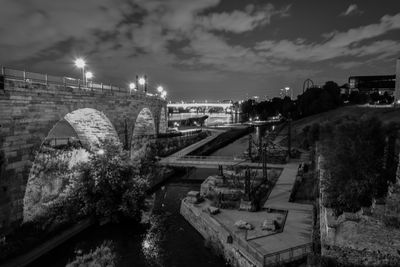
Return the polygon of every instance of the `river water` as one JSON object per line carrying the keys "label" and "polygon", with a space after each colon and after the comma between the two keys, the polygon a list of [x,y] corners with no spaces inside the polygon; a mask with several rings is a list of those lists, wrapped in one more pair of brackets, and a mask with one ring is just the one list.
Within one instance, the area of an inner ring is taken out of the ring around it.
{"label": "river water", "polygon": [[[226,266],[224,259],[205,246],[204,240],[200,234],[186,222],[179,213],[180,202],[190,190],[198,191],[201,183],[209,175],[217,173],[217,169],[190,169],[185,173],[177,175],[171,179],[163,186],[155,192],[154,209],[160,213],[163,220],[153,224],[152,231],[148,227],[125,224],[98,226],[90,227],[34,262],[29,266],[50,266],[59,267],[64,266],[74,258],[77,251],[87,252],[94,249],[106,240],[111,240],[118,260],[117,266],[133,266],[141,267],[164,266],[168,267],[181,266],[199,267],[210,266]],[[213,153],[213,155],[221,156],[240,155],[248,146],[249,136],[245,136]],[[258,135],[265,131],[266,127],[256,129],[252,135],[254,140],[258,140]]]}

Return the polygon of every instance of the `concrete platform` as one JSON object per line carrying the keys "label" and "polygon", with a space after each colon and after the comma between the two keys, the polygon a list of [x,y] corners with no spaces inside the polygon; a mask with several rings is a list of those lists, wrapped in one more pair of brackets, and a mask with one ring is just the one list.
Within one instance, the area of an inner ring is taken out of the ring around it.
{"label": "concrete platform", "polygon": [[272,235],[257,237],[256,239],[246,240],[245,235],[245,231],[237,229],[234,223],[239,220],[243,220],[252,224],[257,227],[267,218],[268,214],[266,211],[256,212],[252,212],[222,209],[220,214],[215,215],[211,215],[204,211],[209,203],[208,201],[198,205],[188,206],[196,214],[201,217],[209,217],[206,222],[211,219],[231,234],[240,241],[237,245],[239,250],[257,262],[256,266],[265,266],[272,263],[283,262],[288,262],[304,256],[311,251],[312,245],[313,205],[294,203],[289,202],[289,197],[295,181],[299,164],[299,160],[294,160],[282,166],[283,170],[263,208],[286,210],[287,215],[283,231]]}

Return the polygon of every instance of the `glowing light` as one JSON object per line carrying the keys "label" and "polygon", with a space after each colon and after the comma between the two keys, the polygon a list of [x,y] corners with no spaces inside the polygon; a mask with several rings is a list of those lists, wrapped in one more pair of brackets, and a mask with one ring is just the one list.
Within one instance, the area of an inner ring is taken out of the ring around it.
{"label": "glowing light", "polygon": [[140,77],[138,81],[140,85],[145,85],[146,81],[144,78],[145,77]]}
{"label": "glowing light", "polygon": [[75,61],[75,63],[76,67],[80,68],[84,68],[86,64],[87,63],[83,60],[85,59],[79,58],[78,57]]}
{"label": "glowing light", "polygon": [[93,77],[93,73],[89,71],[88,72],[87,71],[85,75],[86,79],[92,79]]}
{"label": "glowing light", "polygon": [[136,86],[136,84],[132,82],[129,84],[130,91],[131,90],[135,90]]}
{"label": "glowing light", "polygon": [[150,247],[151,246],[149,241],[148,240],[144,240],[143,243],[143,248],[145,249],[149,249]]}
{"label": "glowing light", "polygon": [[162,98],[166,98],[167,94],[167,92],[166,91],[162,91],[161,96]]}
{"label": "glowing light", "polygon": [[157,89],[158,92],[161,93],[163,92],[164,88],[162,86],[158,86]]}
{"label": "glowing light", "polygon": [[97,152],[98,155],[104,155],[105,153],[106,152],[102,149],[99,149]]}
{"label": "glowing light", "polygon": [[290,90],[290,87],[286,87],[284,88],[286,91]]}

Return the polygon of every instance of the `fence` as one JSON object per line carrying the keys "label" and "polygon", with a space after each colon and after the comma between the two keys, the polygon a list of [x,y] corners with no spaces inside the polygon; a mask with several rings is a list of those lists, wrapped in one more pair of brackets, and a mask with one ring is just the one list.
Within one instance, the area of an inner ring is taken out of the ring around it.
{"label": "fence", "polygon": [[77,88],[82,89],[99,91],[124,92],[141,96],[146,97],[157,97],[157,95],[152,94],[129,89],[126,87],[122,87],[114,86],[110,84],[97,83],[93,81],[86,81],[82,79],[79,79],[67,77],[52,76],[52,75],[16,70],[2,66],[1,69],[1,75],[6,79],[26,82],[27,83],[47,85],[52,84],[57,85],[61,85],[67,87]]}
{"label": "fence", "polygon": [[197,135],[203,132],[209,133],[209,131],[198,130],[194,130],[192,131],[180,132],[164,133],[160,133],[157,135],[153,134],[147,135],[137,135],[133,136],[133,139],[138,140],[145,138],[149,139],[150,140],[160,139],[176,137],[187,137]]}
{"label": "fence", "polygon": [[295,260],[300,259],[307,255],[307,254],[312,252],[312,242],[305,244],[287,249],[273,253],[268,254],[264,256],[263,263],[264,267],[272,264],[290,262]]}
{"label": "fence", "polygon": [[74,145],[83,146],[80,140],[74,137],[55,137],[53,138],[47,138],[44,142],[43,144],[46,146],[57,147],[57,146]]}

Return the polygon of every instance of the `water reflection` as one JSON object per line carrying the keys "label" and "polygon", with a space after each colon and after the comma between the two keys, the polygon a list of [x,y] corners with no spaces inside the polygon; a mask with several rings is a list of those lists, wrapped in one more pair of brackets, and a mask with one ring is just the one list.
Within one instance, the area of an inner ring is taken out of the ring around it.
{"label": "water reflection", "polygon": [[162,243],[165,238],[165,221],[159,216],[153,215],[150,220],[150,226],[142,242],[142,252],[147,262],[151,266],[165,266],[164,261],[164,256],[165,252],[162,247]]}

